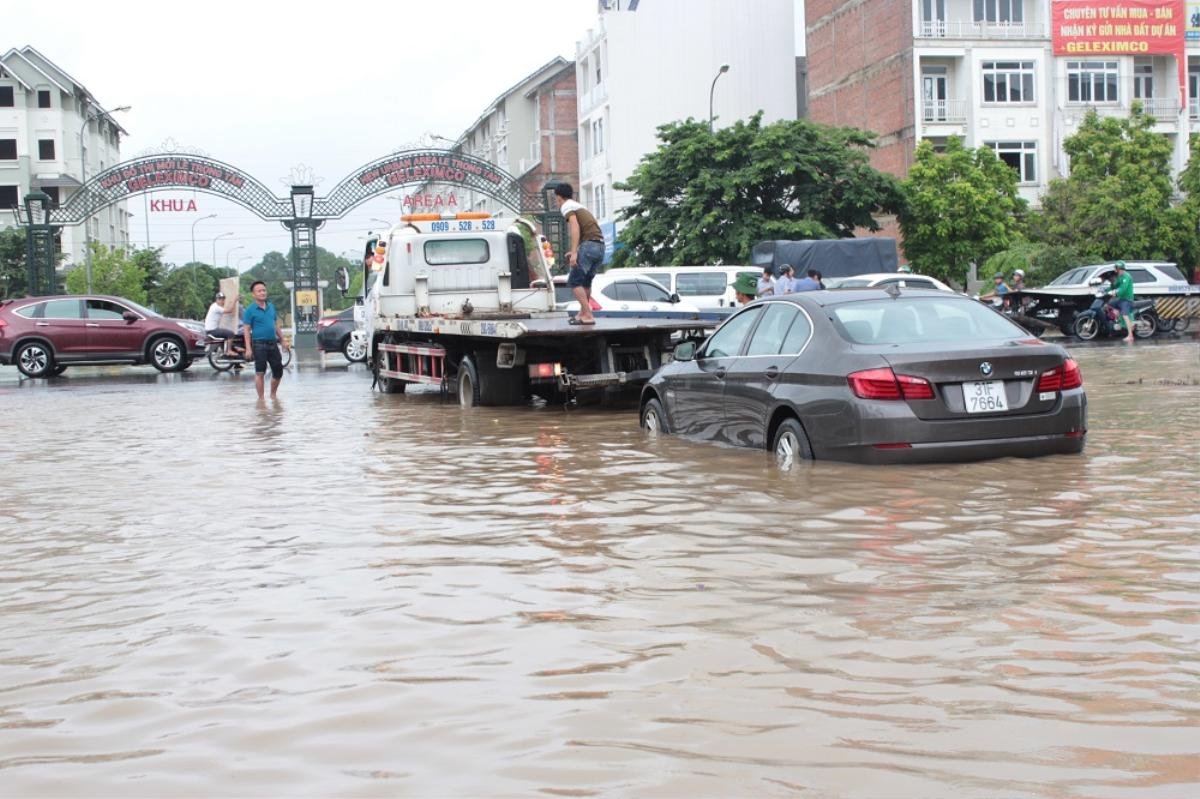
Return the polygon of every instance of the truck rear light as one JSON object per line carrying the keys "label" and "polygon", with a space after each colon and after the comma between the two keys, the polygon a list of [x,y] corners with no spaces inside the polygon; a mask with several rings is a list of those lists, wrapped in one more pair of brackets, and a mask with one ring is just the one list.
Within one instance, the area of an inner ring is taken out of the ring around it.
{"label": "truck rear light", "polygon": [[539,363],[528,365],[529,378],[553,378],[562,375],[562,365],[559,363]]}
{"label": "truck rear light", "polygon": [[1037,389],[1040,392],[1051,392],[1079,388],[1083,385],[1082,375],[1076,362],[1072,358],[1067,358],[1063,365],[1043,373],[1039,378]]}
{"label": "truck rear light", "polygon": [[856,396],[866,399],[889,400],[922,400],[935,398],[932,385],[923,378],[906,375],[896,375],[891,368],[878,368],[851,373],[847,378],[850,388]]}

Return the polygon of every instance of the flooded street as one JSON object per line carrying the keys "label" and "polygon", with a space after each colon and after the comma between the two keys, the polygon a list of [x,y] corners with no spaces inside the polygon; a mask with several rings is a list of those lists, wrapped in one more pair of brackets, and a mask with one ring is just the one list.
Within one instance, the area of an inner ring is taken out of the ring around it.
{"label": "flooded street", "polygon": [[304,360],[287,372],[277,404],[256,405],[252,375],[217,374],[201,361],[180,376],[139,368],[71,368],[59,381],[18,381],[15,367],[0,367],[0,446],[6,489],[0,504],[0,796],[490,796],[1181,797],[1200,796],[1200,347],[1190,339],[1076,347],[1090,401],[1090,431],[1085,455],[952,466],[866,467],[821,462],[782,474],[763,453],[643,436],[632,409],[458,409],[433,393],[373,394],[363,368]]}

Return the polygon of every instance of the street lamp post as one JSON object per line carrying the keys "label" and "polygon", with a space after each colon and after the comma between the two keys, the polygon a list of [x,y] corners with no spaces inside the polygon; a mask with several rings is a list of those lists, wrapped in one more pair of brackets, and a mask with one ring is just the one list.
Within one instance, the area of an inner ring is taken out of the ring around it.
{"label": "street lamp post", "polygon": [[51,198],[42,191],[31,191],[25,195],[26,219],[28,224],[27,241],[26,245],[28,293],[32,296],[55,293],[54,264],[54,226],[50,224],[50,208]]}
{"label": "street lamp post", "polygon": [[216,218],[217,214],[213,213],[195,220],[191,226],[191,233],[192,255],[191,261],[193,265],[196,263],[195,228],[198,223],[207,219]]}
{"label": "street lamp post", "polygon": [[[101,116],[130,110],[132,106],[124,105],[113,108],[110,112],[98,107],[91,113],[85,113],[84,118],[79,130],[79,141],[81,165],[81,190],[85,189],[87,181],[87,172],[86,153],[84,145],[84,132],[91,121]],[[85,254],[86,286],[89,294],[92,288],[90,237],[90,201],[84,204],[87,212],[84,220],[85,234]]]}
{"label": "street lamp post", "polygon": [[230,255],[234,252],[238,250],[245,249],[244,245],[240,245],[230,249],[226,252],[225,267],[227,270],[229,267]]}
{"label": "street lamp post", "polygon": [[709,106],[709,122],[710,134],[713,130],[714,121],[713,104],[715,86],[721,75],[729,71],[730,66],[727,62],[720,65],[717,73],[714,77],[710,87]]}
{"label": "street lamp post", "polygon": [[216,270],[216,243],[221,239],[235,235],[233,232],[226,232],[213,238],[212,243],[212,267]]}

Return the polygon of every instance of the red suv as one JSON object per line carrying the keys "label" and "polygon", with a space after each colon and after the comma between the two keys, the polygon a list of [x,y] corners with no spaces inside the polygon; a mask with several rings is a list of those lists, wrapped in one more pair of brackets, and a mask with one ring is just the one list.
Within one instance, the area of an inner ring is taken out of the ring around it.
{"label": "red suv", "polygon": [[61,295],[0,300],[0,364],[15,364],[22,374],[34,378],[57,376],[71,364],[149,363],[162,372],[181,371],[189,367],[195,357],[204,357],[206,336],[199,322],[168,319],[127,299],[96,295]]}

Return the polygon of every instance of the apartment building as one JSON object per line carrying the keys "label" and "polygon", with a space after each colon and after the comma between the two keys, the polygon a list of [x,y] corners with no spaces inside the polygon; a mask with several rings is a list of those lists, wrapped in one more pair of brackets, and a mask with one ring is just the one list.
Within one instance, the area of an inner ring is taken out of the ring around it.
{"label": "apartment building", "polygon": [[[810,118],[819,122],[868,128],[879,135],[879,149],[871,156],[875,166],[900,176],[906,175],[919,140],[930,139],[937,147],[950,136],[961,136],[969,147],[989,146],[1020,174],[1020,194],[1036,206],[1051,179],[1067,175],[1069,168],[1062,144],[1091,108],[1105,116],[1127,116],[1133,102],[1140,102],[1155,119],[1155,129],[1172,143],[1175,172],[1186,166],[1189,134],[1200,130],[1200,18],[1177,20],[1178,48],[1175,54],[1056,55],[1055,42],[1069,33],[1053,25],[1053,0],[808,0],[806,14]],[[1189,101],[1181,104],[1181,74]]]}
{"label": "apartment building", "polygon": [[763,110],[765,123],[799,117],[798,74],[802,75],[803,63],[796,60],[803,47],[794,34],[796,0],[600,0],[598,23],[576,46],[580,163],[579,199],[588,206],[602,226],[610,252],[617,234],[616,213],[633,201],[630,193],[614,189],[614,184],[627,180],[643,157],[658,148],[657,128],[668,122],[712,117],[716,126],[726,126]]}
{"label": "apartment building", "polygon": [[[9,49],[0,59],[0,228],[15,225],[14,213],[24,219],[23,197],[28,190],[39,190],[49,195],[53,203],[64,202],[83,185],[85,175],[90,178],[120,161],[120,138],[127,133],[84,86],[31,46]],[[129,215],[123,201],[96,212],[88,221],[91,238],[108,246],[129,246]],[[84,263],[85,231],[82,224],[61,229],[61,248],[66,264]]]}
{"label": "apartment building", "polygon": [[[486,109],[454,142],[451,149],[495,164],[516,177],[525,195],[537,195],[548,181],[557,180],[578,183],[578,145],[576,137],[576,96],[574,63],[557,56],[523,78],[498,96]],[[495,213],[512,213],[489,195],[457,187],[441,187],[442,194],[456,193],[459,209]],[[421,188],[423,192],[438,191],[436,185]]]}

